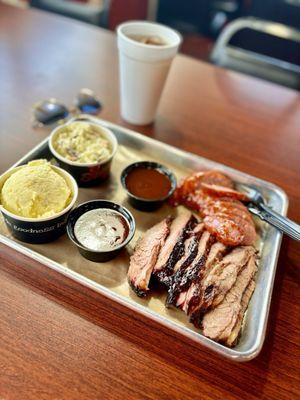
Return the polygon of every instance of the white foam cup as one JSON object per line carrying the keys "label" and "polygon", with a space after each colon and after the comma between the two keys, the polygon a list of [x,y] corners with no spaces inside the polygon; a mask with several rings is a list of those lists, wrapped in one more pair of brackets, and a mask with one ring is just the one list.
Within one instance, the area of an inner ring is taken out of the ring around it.
{"label": "white foam cup", "polygon": [[[122,118],[133,124],[141,125],[145,125],[150,123],[154,120],[160,97],[173,59],[177,52],[182,39],[180,34],[174,30],[166,26],[156,23],[141,21],[131,21],[122,24],[117,27],[120,74],[121,110]],[[139,42],[131,38],[130,35],[147,36],[153,36],[161,38],[164,44],[160,45],[147,44]]]}

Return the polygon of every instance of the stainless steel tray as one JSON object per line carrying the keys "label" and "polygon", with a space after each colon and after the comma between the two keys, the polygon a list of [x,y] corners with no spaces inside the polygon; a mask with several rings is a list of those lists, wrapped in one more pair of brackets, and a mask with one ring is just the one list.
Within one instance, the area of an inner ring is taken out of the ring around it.
{"label": "stainless steel tray", "polygon": [[[154,213],[139,212],[131,208],[127,202],[125,194],[120,185],[119,178],[121,170],[130,163],[139,160],[145,159],[158,161],[170,167],[179,179],[194,170],[215,168],[223,171],[238,182],[253,184],[260,188],[268,202],[277,212],[286,215],[288,203],[287,195],[277,186],[228,167],[190,153],[185,152],[127,129],[103,120],[91,118],[94,122],[100,123],[111,129],[117,137],[119,143],[119,147],[112,166],[112,176],[109,182],[98,187],[80,190],[78,202],[84,201],[95,198],[107,198],[123,204],[131,210],[135,217],[137,225],[137,231],[134,239],[129,247],[116,260],[103,264],[93,263],[82,258],[65,235],[52,243],[40,245],[32,245],[19,242],[10,235],[4,224],[3,218],[0,216],[0,242],[1,242],[57,271],[121,304],[154,320],[206,347],[234,361],[246,361],[256,357],[262,347],[266,331],[268,315],[281,240],[281,234],[273,228],[257,221],[257,225],[260,232],[260,239],[257,244],[261,255],[257,277],[257,285],[245,317],[241,337],[237,346],[231,349],[206,338],[189,323],[184,313],[178,310],[169,310],[164,307],[165,295],[157,293],[148,299],[140,299],[129,288],[126,279],[129,257],[140,234],[168,214],[177,212],[166,205]],[[51,158],[46,139],[15,164],[12,168],[37,158]]]}

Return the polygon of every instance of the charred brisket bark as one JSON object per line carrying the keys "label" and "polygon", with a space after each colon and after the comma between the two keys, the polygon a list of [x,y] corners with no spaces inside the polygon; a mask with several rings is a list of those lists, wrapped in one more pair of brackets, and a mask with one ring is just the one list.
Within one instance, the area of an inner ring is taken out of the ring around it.
{"label": "charred brisket bark", "polygon": [[160,282],[168,286],[170,276],[173,274],[175,265],[178,261],[183,255],[184,251],[184,246],[185,240],[190,236],[191,232],[197,223],[197,219],[190,213],[186,213],[181,215],[174,219],[171,225],[170,229],[170,233],[162,248],[156,264],[153,270],[153,274],[158,280]]}
{"label": "charred brisket bark", "polygon": [[171,284],[169,288],[166,304],[167,306],[174,305],[180,307],[184,305],[180,302],[179,304],[177,300],[180,294],[187,291],[193,281],[197,279],[199,275],[201,270],[205,264],[207,254],[212,243],[214,239],[207,231],[204,231],[198,244],[197,249],[197,254],[194,258],[191,264],[183,265],[174,275]]}

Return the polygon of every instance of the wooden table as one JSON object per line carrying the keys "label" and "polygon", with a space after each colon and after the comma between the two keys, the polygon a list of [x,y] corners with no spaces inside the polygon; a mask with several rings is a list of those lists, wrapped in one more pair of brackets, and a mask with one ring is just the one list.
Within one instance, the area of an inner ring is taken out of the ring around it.
{"label": "wooden table", "polygon": [[[110,301],[4,246],[0,246],[0,399],[6,399],[220,399],[295,399],[300,397],[299,376],[299,270],[300,256],[299,245],[285,237],[283,243],[277,273],[266,341],[261,354],[253,361],[243,364],[233,364],[171,333],[166,329]],[[298,93],[231,72],[179,55],[173,65],[161,102],[157,119],[154,125],[138,130],[157,139],[191,151],[278,184],[287,192],[290,199],[289,217],[300,221],[300,97]],[[55,96],[70,105],[79,88],[90,87],[98,93],[104,104],[103,118],[125,125],[119,116],[118,93],[117,54],[115,37],[112,33],[65,19],[34,11],[20,10],[0,5],[0,125],[0,171],[4,170],[47,135],[47,130],[33,131],[30,126],[30,107],[37,100]]]}

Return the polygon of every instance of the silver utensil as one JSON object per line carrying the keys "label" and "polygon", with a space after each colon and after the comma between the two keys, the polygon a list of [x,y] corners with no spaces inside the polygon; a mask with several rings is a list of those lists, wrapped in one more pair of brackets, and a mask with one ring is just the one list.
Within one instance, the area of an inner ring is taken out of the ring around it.
{"label": "silver utensil", "polygon": [[264,221],[268,223],[297,241],[300,241],[300,225],[281,215],[274,211],[266,205],[265,201],[262,195],[256,188],[252,186],[247,186],[239,183],[239,189],[247,195],[249,199],[248,208],[251,213],[257,216]]}

